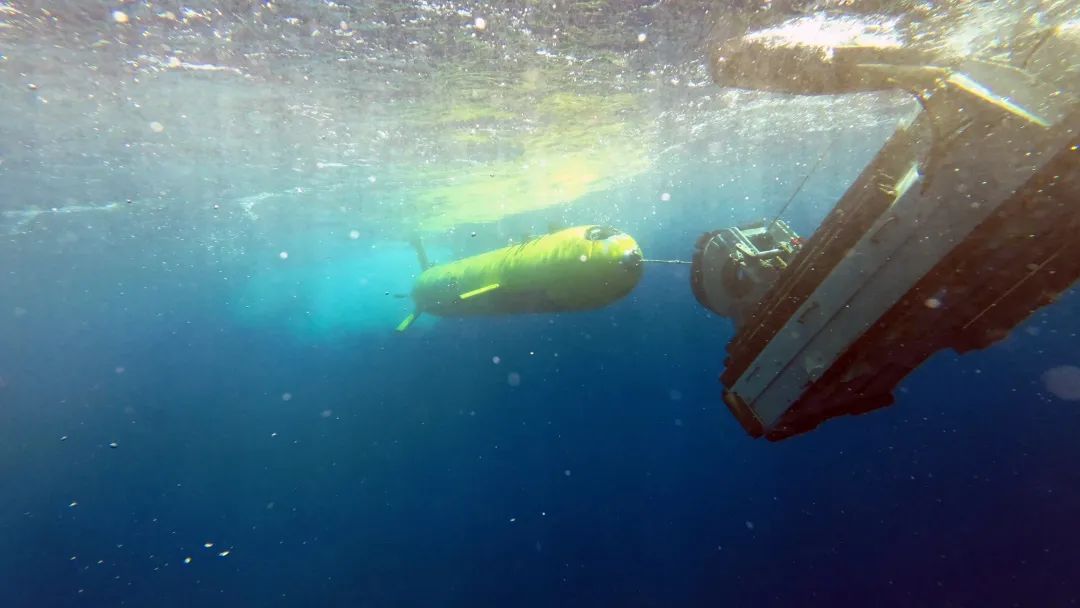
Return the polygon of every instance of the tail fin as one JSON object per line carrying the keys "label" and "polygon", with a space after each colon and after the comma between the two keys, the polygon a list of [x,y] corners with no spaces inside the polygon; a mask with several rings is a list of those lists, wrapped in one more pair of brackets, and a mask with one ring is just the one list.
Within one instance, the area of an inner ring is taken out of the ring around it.
{"label": "tail fin", "polygon": [[418,317],[419,317],[420,313],[419,311],[415,311],[410,314],[397,326],[396,331],[402,332],[409,328]]}
{"label": "tail fin", "polygon": [[413,246],[416,251],[419,264],[421,266],[421,270],[427,270],[431,265],[427,256],[426,251],[419,236],[414,236],[409,239],[409,243]]}

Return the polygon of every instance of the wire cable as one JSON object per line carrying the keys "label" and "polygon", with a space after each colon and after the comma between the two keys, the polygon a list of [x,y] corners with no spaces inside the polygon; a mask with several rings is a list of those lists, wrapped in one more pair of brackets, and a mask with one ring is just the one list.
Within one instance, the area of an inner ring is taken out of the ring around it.
{"label": "wire cable", "polygon": [[652,263],[675,264],[684,264],[689,265],[693,263],[682,260],[670,259],[672,260],[650,259],[643,259],[642,261],[646,263]]}

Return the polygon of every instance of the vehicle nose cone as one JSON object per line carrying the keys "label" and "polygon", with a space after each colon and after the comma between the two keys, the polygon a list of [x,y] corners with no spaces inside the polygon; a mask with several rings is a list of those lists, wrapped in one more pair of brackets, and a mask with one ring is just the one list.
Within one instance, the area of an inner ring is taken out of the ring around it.
{"label": "vehicle nose cone", "polygon": [[624,268],[633,269],[640,267],[643,259],[643,255],[639,249],[635,248],[625,253],[620,263]]}

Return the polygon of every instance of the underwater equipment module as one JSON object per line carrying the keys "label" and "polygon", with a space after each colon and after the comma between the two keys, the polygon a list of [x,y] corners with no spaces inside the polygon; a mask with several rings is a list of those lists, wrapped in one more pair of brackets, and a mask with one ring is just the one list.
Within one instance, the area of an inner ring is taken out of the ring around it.
{"label": "underwater equipment module", "polygon": [[636,241],[629,235],[611,227],[588,225],[569,228],[531,239],[522,243],[444,264],[429,266],[423,249],[418,245],[418,256],[424,269],[411,290],[416,309],[397,328],[398,332],[407,329],[421,313],[443,316],[465,316],[580,311],[603,307],[627,295],[636,285],[641,277],[643,255]]}

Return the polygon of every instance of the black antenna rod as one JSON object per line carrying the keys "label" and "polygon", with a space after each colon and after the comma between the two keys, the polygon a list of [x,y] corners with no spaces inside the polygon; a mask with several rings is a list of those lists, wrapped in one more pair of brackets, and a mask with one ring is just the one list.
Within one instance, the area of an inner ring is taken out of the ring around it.
{"label": "black antenna rod", "polygon": [[780,210],[767,225],[766,230],[770,229],[779,219],[799,193],[812,175],[816,172],[827,155],[834,145],[838,138],[834,137],[826,148],[819,156],[812,167],[803,178],[798,186]]}

